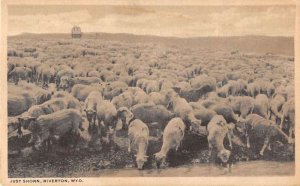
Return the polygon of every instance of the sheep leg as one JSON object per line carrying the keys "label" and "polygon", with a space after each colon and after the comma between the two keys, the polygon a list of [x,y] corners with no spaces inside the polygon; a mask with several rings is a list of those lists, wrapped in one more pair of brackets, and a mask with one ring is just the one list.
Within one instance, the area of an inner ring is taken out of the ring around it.
{"label": "sheep leg", "polygon": [[249,136],[250,135],[246,134],[246,141],[247,145],[246,143],[248,149],[249,147],[250,149],[250,141]]}
{"label": "sheep leg", "polygon": [[232,146],[232,142],[231,137],[229,133],[227,133],[227,137],[229,142],[229,146],[231,150],[233,147]]}
{"label": "sheep leg", "polygon": [[21,138],[23,136],[22,127],[21,129],[21,124],[19,122],[18,127],[18,131],[17,132],[18,138]]}
{"label": "sheep leg", "polygon": [[52,147],[51,149],[51,138],[49,137],[45,142],[46,146],[48,151],[51,151]]}
{"label": "sheep leg", "polygon": [[74,145],[74,149],[76,149],[77,146],[79,141],[80,134],[78,130],[78,128],[75,133],[76,137],[75,135]]}
{"label": "sheep leg", "polygon": [[82,122],[80,122],[78,126],[78,128],[82,131],[84,131],[84,129],[82,125]]}
{"label": "sheep leg", "polygon": [[290,126],[289,132],[289,136],[288,143],[290,143],[290,145],[293,141],[292,134],[293,136],[294,129],[291,127]]}
{"label": "sheep leg", "polygon": [[269,138],[267,137],[264,142],[264,144],[260,152],[260,155],[263,156],[265,150],[269,144]]}
{"label": "sheep leg", "polygon": [[182,141],[180,141],[179,148],[179,152],[183,152],[183,146]]}
{"label": "sheep leg", "polygon": [[269,151],[273,150],[271,148],[271,146],[269,142],[267,150],[268,149]]}
{"label": "sheep leg", "polygon": [[93,120],[93,124],[96,125],[96,114],[94,114]]}
{"label": "sheep leg", "polygon": [[35,143],[33,143],[33,149],[38,150],[39,150],[42,143],[41,137],[38,135],[36,137]]}
{"label": "sheep leg", "polygon": [[212,146],[209,142],[209,145],[208,154],[210,158],[212,154]]}
{"label": "sheep leg", "polygon": [[128,149],[129,154],[131,151],[131,141],[129,137],[128,139],[129,142]]}
{"label": "sheep leg", "polygon": [[283,127],[283,122],[285,118],[284,114],[283,112],[281,119],[280,126],[281,131]]}

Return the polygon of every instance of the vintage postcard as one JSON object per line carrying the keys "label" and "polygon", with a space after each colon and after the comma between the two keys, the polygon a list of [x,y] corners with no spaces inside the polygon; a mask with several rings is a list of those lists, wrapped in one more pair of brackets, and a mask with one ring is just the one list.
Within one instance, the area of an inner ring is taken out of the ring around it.
{"label": "vintage postcard", "polygon": [[2,0],[1,5],[1,103],[1,140],[0,184],[5,185],[232,185],[300,185],[299,172],[299,139],[299,63],[299,13],[298,1],[265,0],[261,1],[240,0],[220,1],[140,1],[40,1]]}

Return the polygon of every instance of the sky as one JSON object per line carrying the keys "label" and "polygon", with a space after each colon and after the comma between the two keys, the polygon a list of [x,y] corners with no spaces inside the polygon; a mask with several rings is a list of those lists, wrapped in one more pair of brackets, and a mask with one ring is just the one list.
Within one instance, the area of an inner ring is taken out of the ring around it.
{"label": "sky", "polygon": [[295,28],[295,20],[296,10],[295,6],[133,6],[109,5],[105,6],[101,5],[86,5],[82,6],[74,5],[41,5],[37,6],[25,5],[8,5],[8,35],[17,35],[23,33],[70,33],[72,27],[76,25],[81,27],[82,32],[128,33],[142,35],[153,35],[164,36],[187,37],[216,36],[266,35],[271,36],[293,36]]}

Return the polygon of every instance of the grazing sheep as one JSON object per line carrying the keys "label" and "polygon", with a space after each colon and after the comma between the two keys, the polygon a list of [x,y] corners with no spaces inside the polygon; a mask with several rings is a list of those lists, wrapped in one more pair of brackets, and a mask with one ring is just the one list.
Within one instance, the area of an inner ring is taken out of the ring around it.
{"label": "grazing sheep", "polygon": [[[56,77],[56,84],[58,87],[61,83],[61,78],[64,77],[66,79],[75,77],[75,73],[74,70],[73,70],[69,68],[70,69],[64,69],[57,72]],[[66,86],[66,82],[65,81],[62,85]],[[69,78],[66,78],[67,77]]]}
{"label": "grazing sheep", "polygon": [[277,120],[281,119],[282,117],[281,111],[282,107],[285,102],[285,98],[281,95],[277,94],[279,95],[277,95],[271,99],[270,104],[270,118],[277,123]]}
{"label": "grazing sheep", "polygon": [[254,105],[255,105],[255,101],[252,97],[246,96],[241,96],[235,97],[229,96],[228,99],[230,105],[235,113],[239,114],[242,118],[244,118],[249,114],[253,113]]}
{"label": "grazing sheep", "polygon": [[104,98],[108,100],[112,100],[115,97],[119,95],[127,90],[128,86],[126,83],[118,81],[114,81],[116,82],[108,83],[104,83],[104,88],[105,86],[103,93]]}
{"label": "grazing sheep", "polygon": [[75,78],[70,78],[68,83],[68,87],[70,88],[77,84],[88,85],[100,83],[102,82],[100,78],[94,77],[73,77]]}
{"label": "grazing sheep", "polygon": [[193,112],[196,118],[200,120],[201,120],[201,125],[206,126],[207,126],[207,125],[210,121],[216,114],[216,112],[212,110],[206,108],[199,104],[200,103],[194,102],[190,102],[189,104],[192,106],[193,110]]}
{"label": "grazing sheep", "polygon": [[71,97],[65,97],[61,98],[54,98],[39,105],[35,105],[31,107],[30,108],[29,110],[25,112],[18,118],[20,123],[27,124],[32,118],[36,118],[42,115],[45,115],[65,109],[75,109],[81,112],[81,106],[79,102],[75,99]]}
{"label": "grazing sheep", "polygon": [[174,89],[178,89],[182,91],[187,91],[191,89],[191,87],[190,83],[185,81],[182,81],[174,85],[173,89],[176,90]]}
{"label": "grazing sheep", "polygon": [[26,67],[15,67],[14,69],[10,71],[8,75],[8,79],[12,78],[14,81],[16,86],[18,84],[19,80],[19,79],[26,80],[28,82],[32,81],[33,80],[32,77],[32,70],[30,68]]}
{"label": "grazing sheep", "polygon": [[50,91],[43,89],[39,87],[34,84],[30,83],[23,83],[23,82],[19,84],[21,86],[17,87],[13,87],[16,89],[19,89],[15,91],[19,91],[21,92],[25,91],[28,91],[36,101],[36,104],[40,104],[45,102],[46,101],[50,100],[51,98],[52,93]]}
{"label": "grazing sheep", "polygon": [[292,142],[287,135],[283,132],[281,130],[273,121],[264,118],[256,114],[249,114],[244,121],[241,121],[237,124],[239,128],[243,128],[244,134],[247,140],[247,147],[250,148],[250,138],[256,139],[255,140],[255,141],[259,140],[263,140],[263,146],[260,151],[259,154],[263,156],[264,154],[265,149],[268,147],[269,150],[271,150],[270,144],[274,141],[278,140],[286,144],[288,143],[292,143]]}
{"label": "grazing sheep", "polygon": [[158,153],[155,154],[155,158],[158,164],[159,162],[163,164],[164,164],[166,159],[167,153],[168,155],[169,150],[174,149],[177,151],[182,147],[182,141],[184,137],[185,131],[186,126],[181,118],[175,117],[177,118],[173,118],[167,125],[164,130],[163,137],[163,143],[161,149]]}
{"label": "grazing sheep", "polygon": [[260,87],[261,93],[266,95],[270,98],[272,97],[275,92],[275,87],[272,82],[268,82],[264,81],[261,83],[261,89]]}
{"label": "grazing sheep", "polygon": [[225,98],[229,96],[229,86],[231,85],[227,84],[221,87],[222,88],[217,89],[217,93],[219,97]]}
{"label": "grazing sheep", "polygon": [[[21,114],[26,111],[32,106],[36,104],[36,102],[34,98],[27,92],[19,92],[19,94],[8,94],[8,101],[7,106],[8,112],[8,116],[16,116]],[[13,92],[16,93],[18,92]]]}
{"label": "grazing sheep", "polygon": [[52,82],[54,83],[55,74],[56,74],[55,70],[48,65],[47,64],[43,64],[39,66],[38,65],[36,72],[37,70],[37,84],[41,79],[42,83],[42,86],[48,86],[49,83]]}
{"label": "grazing sheep", "polygon": [[149,130],[147,125],[140,120],[138,119],[134,119],[130,124],[128,128],[128,137],[129,141],[128,152],[131,152],[132,148],[133,149],[138,153],[134,156],[136,156],[136,160],[137,166],[139,170],[143,169],[144,164],[147,160],[148,156],[147,155],[146,156],[147,152],[149,137]]}
{"label": "grazing sheep", "polygon": [[283,104],[282,109],[282,114],[280,126],[281,130],[283,128],[283,124],[286,118],[289,122],[289,136],[290,140],[291,140],[294,134],[295,126],[295,101],[294,99],[290,99],[290,100]]}
{"label": "grazing sheep", "polygon": [[268,97],[264,94],[258,94],[255,99],[255,104],[254,106],[253,113],[257,114],[267,119],[269,119],[270,115],[269,110],[270,112],[270,106]]}
{"label": "grazing sheep", "polygon": [[185,99],[181,98],[176,92],[172,91],[170,91],[167,95],[167,100],[169,100],[169,106],[168,108],[172,109],[173,113],[175,113],[177,117],[179,117],[186,123],[190,130],[195,132],[199,134],[200,135],[206,135],[206,131],[205,129],[201,127],[201,120],[198,120],[195,116],[192,108]]}
{"label": "grazing sheep", "polygon": [[[122,107],[117,110],[113,104],[107,100],[102,100],[97,104],[96,111],[97,109],[97,113],[98,127],[100,128],[102,135],[106,133],[106,137],[107,143],[110,143],[112,136],[110,135],[112,130],[113,131],[114,131],[116,127],[118,120],[124,121],[127,122],[122,124],[128,126],[130,120],[133,116],[129,110],[124,107]],[[122,118],[125,117],[127,118]]]}
{"label": "grazing sheep", "polygon": [[142,120],[145,123],[149,126],[154,123],[158,123],[160,129],[163,130],[167,123],[175,116],[172,112],[168,111],[165,107],[161,105],[145,104],[138,104],[133,107],[132,108],[132,112],[135,118]]}
{"label": "grazing sheep", "polygon": [[252,82],[248,84],[247,87],[247,92],[248,96],[255,97],[258,93],[259,95],[260,89],[257,84],[258,83]]}
{"label": "grazing sheep", "polygon": [[87,77],[100,77],[100,73],[98,71],[94,70],[92,71],[91,71],[87,73]]}
{"label": "grazing sheep", "polygon": [[206,75],[200,75],[190,80],[191,87],[194,89],[199,89],[205,86],[208,86],[211,92],[212,91],[216,90],[216,79],[212,77],[210,77]]}
{"label": "grazing sheep", "polygon": [[163,91],[161,92],[151,92],[149,95],[150,100],[155,104],[158,105],[162,105],[166,107],[168,104],[165,93]]}
{"label": "grazing sheep", "polygon": [[241,119],[242,118],[239,118],[237,114],[234,113],[232,108],[228,105],[222,103],[218,103],[213,105],[212,105],[209,107],[208,108],[213,111],[219,115],[222,115],[225,119],[227,122],[228,123],[235,123]]}
{"label": "grazing sheep", "polygon": [[95,84],[87,85],[78,84],[74,86],[71,91],[71,95],[73,96],[80,101],[85,101],[85,100],[89,94],[89,93],[93,91],[97,91],[101,93],[102,93],[104,88],[103,87],[103,86],[99,84]]}
{"label": "grazing sheep", "polygon": [[[73,134],[80,135],[78,130],[79,128],[82,132],[83,130],[82,125],[83,119],[82,121],[81,115],[77,110],[71,109],[63,109],[65,110],[58,111],[47,115],[43,115],[33,119],[32,118],[31,122],[23,126],[24,129],[27,129],[32,132],[33,140],[34,138],[33,147],[38,150],[39,150],[42,145],[44,141],[48,141],[49,146],[50,145],[52,140],[56,138],[57,137],[61,137],[67,133],[67,132],[72,131]],[[76,147],[77,142],[74,142]]]}
{"label": "grazing sheep", "polygon": [[209,154],[214,160],[214,157],[212,157],[212,152],[216,152],[217,154],[216,156],[221,159],[222,163],[228,163],[229,158],[231,153],[229,150],[225,149],[224,145],[223,145],[225,137],[227,136],[229,143],[230,148],[232,149],[231,138],[229,130],[233,130],[236,126],[232,124],[227,124],[227,123],[223,116],[219,115],[215,115],[207,125],[208,135],[207,137],[209,146]]}
{"label": "grazing sheep", "polygon": [[146,86],[146,93],[149,94],[152,92],[159,92],[160,91],[159,84],[157,81],[153,80],[150,81],[149,80]]}
{"label": "grazing sheep", "polygon": [[150,98],[142,89],[138,88],[139,89],[133,90],[131,91],[133,95],[133,105],[139,104],[152,102]]}
{"label": "grazing sheep", "polygon": [[121,107],[125,107],[130,108],[133,104],[133,97],[131,93],[129,92],[125,92],[113,98],[111,102],[112,102],[117,109]]}
{"label": "grazing sheep", "polygon": [[212,91],[211,86],[209,85],[204,85],[197,89],[191,89],[186,91],[182,91],[176,88],[174,89],[178,94],[179,96],[183,98],[187,101],[189,102],[193,102],[197,101],[202,97],[208,93]]}

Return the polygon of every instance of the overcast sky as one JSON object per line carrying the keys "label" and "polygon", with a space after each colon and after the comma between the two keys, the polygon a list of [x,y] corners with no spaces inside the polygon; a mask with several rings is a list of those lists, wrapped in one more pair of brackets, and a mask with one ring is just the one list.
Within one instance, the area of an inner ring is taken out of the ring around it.
{"label": "overcast sky", "polygon": [[260,35],[283,36],[293,36],[295,24],[295,6],[183,6],[101,6],[72,6],[68,5],[64,6],[16,6],[10,5],[8,8],[8,35],[15,35],[25,32],[34,33],[69,33],[73,25],[79,25],[83,32],[131,33],[134,34],[185,37],[209,36]]}

